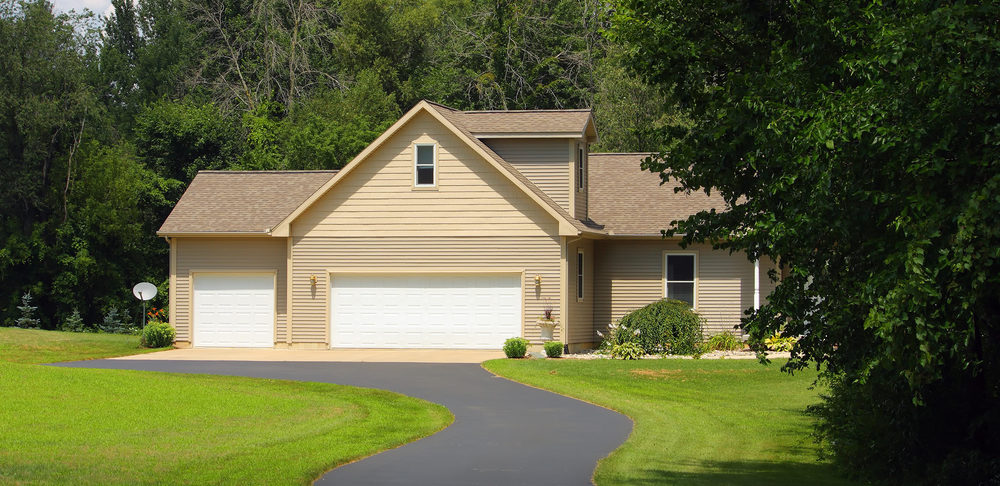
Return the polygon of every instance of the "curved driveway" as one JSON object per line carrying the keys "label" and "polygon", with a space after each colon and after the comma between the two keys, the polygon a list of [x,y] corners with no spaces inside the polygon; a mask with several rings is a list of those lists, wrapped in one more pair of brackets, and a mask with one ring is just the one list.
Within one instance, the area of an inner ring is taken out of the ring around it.
{"label": "curved driveway", "polygon": [[521,385],[493,375],[474,364],[356,363],[115,360],[97,360],[62,364],[58,366],[231,375],[332,383],[389,390],[439,403],[451,410],[456,419],[451,426],[432,436],[329,471],[315,484],[328,485],[572,485],[589,484],[596,462],[616,448],[626,439],[632,428],[631,421],[623,415],[573,399]]}

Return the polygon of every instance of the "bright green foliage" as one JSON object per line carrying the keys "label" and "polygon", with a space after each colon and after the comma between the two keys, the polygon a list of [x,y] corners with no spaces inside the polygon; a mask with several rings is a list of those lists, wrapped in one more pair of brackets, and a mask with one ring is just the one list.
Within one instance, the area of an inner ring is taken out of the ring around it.
{"label": "bright green foliage", "polygon": [[685,302],[673,299],[661,299],[625,315],[620,321],[620,325],[624,332],[617,333],[618,336],[627,336],[632,333],[636,338],[629,340],[638,343],[646,354],[666,353],[678,355],[693,353],[701,337],[701,318]]}
{"label": "bright green foliage", "polygon": [[141,345],[148,348],[160,348],[169,346],[173,343],[176,333],[172,326],[164,322],[154,321],[147,324],[141,333]]}
{"label": "bright green foliage", "polygon": [[706,341],[706,347],[708,351],[732,351],[739,350],[744,348],[744,343],[730,331],[728,331],[712,336]]}
{"label": "bright green foliage", "polygon": [[530,343],[528,340],[520,337],[514,337],[506,340],[503,346],[503,351],[508,358],[523,358],[527,352],[527,348]]}
{"label": "bright green foliage", "polygon": [[608,360],[501,360],[484,362],[485,369],[505,377],[612,409],[629,416],[635,424],[624,444],[598,463],[593,480],[598,485],[758,486],[763,485],[800,485],[819,486],[851,484],[836,476],[829,462],[816,460],[817,447],[809,438],[811,420],[800,411],[818,400],[818,391],[810,386],[816,375],[813,370],[804,370],[792,376],[785,375],[775,367],[762,366],[751,360],[698,360],[664,359],[632,361]]}
{"label": "bright green foliage", "polygon": [[818,409],[822,439],[846,471],[869,478],[906,482],[938,482],[942,473],[962,466],[980,481],[997,481],[987,470],[1000,468],[1000,306],[1000,85],[997,67],[1000,56],[1000,4],[915,1],[895,4],[876,2],[691,2],[623,0],[617,10],[613,38],[627,45],[631,65],[680,104],[693,124],[664,131],[663,146],[671,149],[646,164],[654,171],[677,178],[690,190],[709,188],[727,201],[727,212],[698,214],[674,228],[687,241],[711,241],[721,248],[745,251],[749,258],[765,256],[782,263],[789,272],[759,311],[748,318],[747,329],[758,342],[783,328],[788,335],[801,335],[787,366],[795,371],[817,361],[832,384],[830,397]]}
{"label": "bright green foliage", "polygon": [[561,342],[553,341],[549,341],[544,343],[544,349],[545,353],[548,358],[558,358],[562,355],[563,351],[563,345]]}
{"label": "bright green foliage", "polygon": [[639,360],[645,353],[641,345],[636,342],[625,342],[623,343],[610,345],[610,356],[615,359],[628,360]]}
{"label": "bright green foliage", "polygon": [[783,336],[779,333],[776,333],[765,339],[763,343],[767,350],[772,351],[788,352],[792,350],[797,339],[791,336]]}

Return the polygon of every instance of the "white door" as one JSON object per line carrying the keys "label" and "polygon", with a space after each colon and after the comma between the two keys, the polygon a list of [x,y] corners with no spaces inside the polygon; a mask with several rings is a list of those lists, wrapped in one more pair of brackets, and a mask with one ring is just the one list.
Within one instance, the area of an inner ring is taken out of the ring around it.
{"label": "white door", "polygon": [[345,348],[438,348],[461,349],[500,349],[507,338],[521,335],[521,274],[375,276],[371,275],[335,275],[331,278],[331,346]]}
{"label": "white door", "polygon": [[194,311],[193,328],[193,345],[200,347],[274,347],[275,302],[274,279],[273,274],[222,275],[201,274],[194,277],[193,307]]}

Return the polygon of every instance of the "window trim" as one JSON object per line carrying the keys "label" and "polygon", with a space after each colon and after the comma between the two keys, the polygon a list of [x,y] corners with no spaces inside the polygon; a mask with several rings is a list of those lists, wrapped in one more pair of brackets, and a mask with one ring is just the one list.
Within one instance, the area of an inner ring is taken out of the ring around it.
{"label": "window trim", "polygon": [[585,298],[585,285],[586,281],[585,266],[585,254],[583,249],[578,249],[577,254],[576,283],[576,298],[577,302],[583,302]]}
{"label": "window trim", "polygon": [[577,192],[583,192],[586,187],[586,153],[585,144],[576,143],[577,152],[576,157],[576,166]]}
{"label": "window trim", "polygon": [[[429,143],[413,143],[413,188],[436,188],[438,180],[438,162],[437,158],[438,152],[436,143],[431,142]],[[418,181],[418,167],[428,167],[425,165],[418,165],[418,155],[419,147],[425,147],[428,146],[432,148],[432,163],[431,167],[433,171],[433,184],[420,184]]]}
{"label": "window trim", "polygon": [[693,302],[692,309],[698,309],[699,265],[699,257],[698,252],[673,250],[665,250],[662,252],[661,267],[662,292],[663,298],[667,298],[668,294],[668,285],[669,283],[667,269],[667,262],[668,256],[693,256],[693,260],[694,280],[690,281],[685,280],[681,281],[677,281],[674,283],[693,283]]}

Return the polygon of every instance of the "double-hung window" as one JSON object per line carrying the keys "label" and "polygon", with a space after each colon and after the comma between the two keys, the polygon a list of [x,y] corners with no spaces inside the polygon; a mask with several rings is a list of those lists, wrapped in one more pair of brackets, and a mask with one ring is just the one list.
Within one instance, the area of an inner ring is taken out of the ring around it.
{"label": "double-hung window", "polygon": [[695,306],[696,284],[696,255],[692,253],[664,253],[665,297],[686,302],[693,307]]}
{"label": "double-hung window", "polygon": [[585,260],[584,253],[581,249],[577,254],[577,283],[576,288],[578,301],[582,301],[584,298],[585,283],[584,276],[584,264]]}
{"label": "double-hung window", "polygon": [[432,187],[436,186],[436,148],[434,144],[415,144],[415,162],[414,185],[417,187]]}

